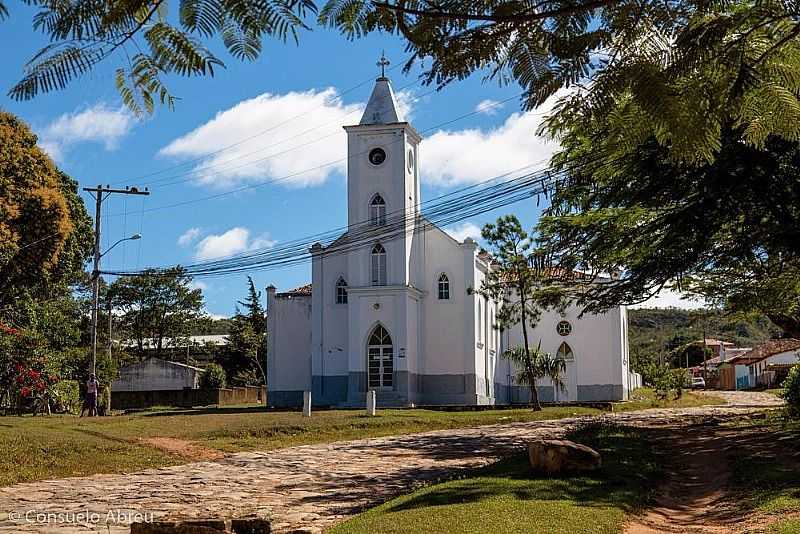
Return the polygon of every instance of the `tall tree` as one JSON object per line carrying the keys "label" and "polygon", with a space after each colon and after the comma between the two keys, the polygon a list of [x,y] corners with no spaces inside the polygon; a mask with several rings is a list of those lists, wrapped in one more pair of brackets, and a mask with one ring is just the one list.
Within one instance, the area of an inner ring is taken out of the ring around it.
{"label": "tall tree", "polygon": [[523,347],[509,347],[504,356],[514,362],[517,367],[518,374],[530,387],[533,410],[541,410],[535,379],[540,378],[542,353],[531,346],[528,329],[535,327],[540,319],[543,310],[564,305],[566,295],[562,287],[556,284],[532,248],[533,241],[514,214],[499,218],[495,224],[486,224],[482,230],[482,236],[490,246],[490,251],[493,255],[493,264],[477,293],[501,303],[497,313],[498,329],[505,330],[519,324],[522,330]]}
{"label": "tall tree", "polygon": [[[566,269],[590,269],[596,272],[623,272],[621,277],[603,284],[588,284],[582,298],[587,311],[598,311],[622,303],[629,304],[645,300],[666,286],[698,293],[715,302],[740,312],[761,311],[789,334],[800,337],[800,289],[798,279],[800,257],[800,143],[770,136],[762,149],[750,146],[741,141],[742,131],[726,127],[717,159],[712,163],[697,165],[677,163],[670,156],[670,151],[653,138],[609,161],[596,160],[592,155],[606,140],[613,117],[596,117],[592,120],[561,121],[551,125],[562,142],[563,151],[556,157],[556,165],[569,171],[569,177],[557,190],[538,227],[540,243]],[[572,163],[577,160],[586,163],[577,167]]]}
{"label": "tall tree", "polygon": [[93,237],[91,221],[77,192],[77,183],[56,168],[50,159],[36,144],[37,138],[24,123],[9,113],[0,112],[0,317],[8,317],[15,307],[15,303],[26,297],[44,299],[65,294],[69,285],[78,282],[83,273],[84,263],[91,252]]}
{"label": "tall tree", "polygon": [[252,279],[248,276],[248,295],[244,301],[239,301],[236,307],[236,313],[232,319],[230,332],[228,336],[229,342],[222,364],[232,381],[244,385],[248,385],[254,382],[253,373],[257,373],[259,381],[266,385],[266,316],[261,301],[261,293],[256,289]]}
{"label": "tall tree", "polygon": [[204,303],[201,289],[190,286],[192,279],[181,266],[163,271],[144,271],[140,276],[124,276],[112,283],[109,288],[115,311],[120,313],[118,323],[124,334],[136,341],[136,349],[140,357],[145,353],[145,342],[150,345],[156,356],[162,356],[169,347],[165,346],[165,340],[169,339],[176,344],[188,342],[188,337],[191,333],[195,322],[203,315]]}

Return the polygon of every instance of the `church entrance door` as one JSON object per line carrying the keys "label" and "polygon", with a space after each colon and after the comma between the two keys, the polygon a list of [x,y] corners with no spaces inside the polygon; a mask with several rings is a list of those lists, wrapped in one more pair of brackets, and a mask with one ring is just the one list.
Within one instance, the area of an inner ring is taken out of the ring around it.
{"label": "church entrance door", "polygon": [[393,348],[391,338],[383,326],[377,325],[369,337],[367,349],[368,383],[368,389],[383,390],[391,390],[393,386]]}

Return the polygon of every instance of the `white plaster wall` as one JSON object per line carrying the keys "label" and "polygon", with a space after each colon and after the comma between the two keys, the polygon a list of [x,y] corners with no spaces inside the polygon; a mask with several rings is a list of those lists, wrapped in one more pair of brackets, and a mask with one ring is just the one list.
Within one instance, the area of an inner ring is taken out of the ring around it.
{"label": "white plaster wall", "polygon": [[[602,385],[606,384],[623,385],[627,383],[627,365],[623,366],[623,358],[627,359],[627,344],[623,337],[623,322],[626,313],[624,308],[615,308],[606,313],[598,315],[588,314],[579,319],[579,308],[570,305],[563,318],[572,324],[572,332],[566,336],[559,335],[556,330],[557,324],[563,317],[554,311],[544,312],[536,328],[528,330],[530,346],[536,347],[541,339],[541,349],[554,355],[562,342],[568,342],[575,356],[578,385]],[[521,325],[516,325],[511,329],[505,332],[503,350],[510,347],[523,345]],[[505,360],[499,382],[508,385],[507,375],[513,374],[509,362]],[[548,379],[536,383],[543,386],[551,385]]]}
{"label": "white plaster wall", "polygon": [[147,360],[121,368],[119,372],[119,378],[112,383],[112,391],[140,391],[163,390],[178,390],[186,388],[197,388],[200,375],[200,371],[192,368],[174,364],[155,358],[148,358]]}
{"label": "white plaster wall", "polygon": [[[409,170],[408,161],[409,150],[416,155],[416,148],[419,138],[405,123],[394,125],[346,126],[348,134],[348,223],[352,229],[361,230],[369,219],[369,205],[375,194],[380,194],[386,202],[387,221],[391,224],[392,218],[408,217],[408,231],[401,236],[393,236],[389,239],[382,239],[377,234],[374,242],[381,242],[387,252],[387,284],[408,285],[412,276],[408,268],[412,251],[412,239],[417,202],[419,197],[416,166]],[[349,272],[354,287],[371,285],[370,272],[370,258],[371,244],[348,254]],[[369,150],[381,147],[386,153],[387,157],[384,163],[378,166],[372,165],[368,159]]]}
{"label": "white plaster wall", "polygon": [[[471,358],[474,344],[472,321],[473,296],[468,294],[468,288],[474,287],[474,274],[465,268],[472,263],[465,258],[474,256],[473,247],[465,248],[440,229],[428,226],[425,231],[418,233],[419,249],[419,262],[416,256],[412,256],[412,261],[421,266],[417,287],[426,293],[423,305],[424,328],[423,332],[421,360],[418,373],[430,375],[475,373]],[[438,278],[442,272],[447,274],[450,284],[450,300],[438,300]]]}
{"label": "white plaster wall", "polygon": [[775,364],[793,364],[798,363],[798,359],[800,355],[800,351],[793,350],[789,351],[767,357],[765,360],[766,365]]}
{"label": "white plaster wall", "polygon": [[267,360],[268,368],[267,377],[269,390],[275,391],[294,390],[309,390],[311,385],[311,296],[278,297],[268,292],[268,353]]}
{"label": "white plaster wall", "polygon": [[312,312],[314,316],[315,331],[312,340],[312,366],[314,376],[347,375],[350,346],[348,332],[348,304],[336,304],[336,284],[341,276],[348,284],[348,300],[350,296],[349,291],[351,282],[348,267],[347,255],[334,253],[321,256],[317,261],[312,261],[313,299]]}
{"label": "white plaster wall", "polygon": [[366,372],[366,346],[368,337],[377,324],[382,324],[387,330],[392,338],[395,360],[395,371],[407,370],[407,358],[398,358],[399,351],[403,349],[408,350],[407,311],[407,292],[406,288],[398,286],[373,287],[352,289],[348,306],[349,318],[349,345],[354,348],[349,355],[349,370],[356,372]]}

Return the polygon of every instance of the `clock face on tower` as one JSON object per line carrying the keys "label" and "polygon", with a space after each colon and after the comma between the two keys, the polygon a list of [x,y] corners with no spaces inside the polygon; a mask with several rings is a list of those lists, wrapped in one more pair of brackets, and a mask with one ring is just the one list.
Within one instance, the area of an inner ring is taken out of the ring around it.
{"label": "clock face on tower", "polygon": [[369,153],[368,158],[371,164],[377,166],[382,164],[386,159],[386,154],[384,150],[380,148],[373,148]]}

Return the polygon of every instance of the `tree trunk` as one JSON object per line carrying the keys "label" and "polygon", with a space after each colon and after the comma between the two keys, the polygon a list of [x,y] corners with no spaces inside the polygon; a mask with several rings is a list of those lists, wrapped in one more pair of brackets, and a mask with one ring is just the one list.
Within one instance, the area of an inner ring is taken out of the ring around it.
{"label": "tree trunk", "polygon": [[526,304],[526,300],[522,298],[521,319],[521,323],[523,335],[524,349],[526,357],[526,362],[529,369],[530,378],[531,402],[533,411],[542,411],[536,388],[536,379],[532,370],[531,360],[529,348],[526,320],[527,320],[525,308]]}
{"label": "tree trunk", "polygon": [[768,313],[766,314],[770,321],[783,330],[783,332],[791,338],[800,339],[800,317],[792,316],[784,314]]}

